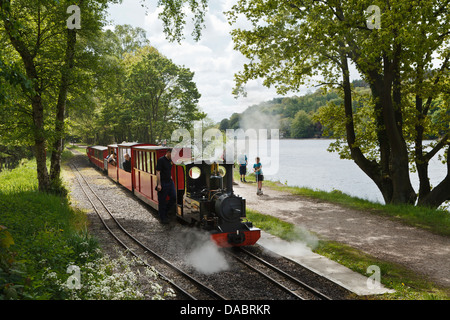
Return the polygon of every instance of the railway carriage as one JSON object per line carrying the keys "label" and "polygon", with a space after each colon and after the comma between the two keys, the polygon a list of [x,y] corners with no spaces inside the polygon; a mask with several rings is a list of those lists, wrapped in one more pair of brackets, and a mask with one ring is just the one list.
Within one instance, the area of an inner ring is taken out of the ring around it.
{"label": "railway carriage", "polygon": [[97,167],[102,170],[106,170],[104,160],[108,153],[108,148],[103,146],[87,146],[86,151],[89,161],[92,163]]}
{"label": "railway carriage", "polygon": [[[156,167],[157,161],[159,158],[165,155],[168,148],[166,147],[151,145],[139,146],[132,146],[132,152],[134,161],[132,170],[133,178],[133,191],[136,196],[157,210],[158,210],[158,195],[155,189],[157,185]],[[184,171],[182,165],[183,161],[190,160],[191,156],[190,149],[185,148],[181,149],[174,149],[172,153],[180,155],[172,158],[176,165],[172,166],[172,177],[175,183],[177,194],[177,211],[184,192]]]}
{"label": "railway carriage", "polygon": [[[117,182],[129,190],[133,191],[135,183],[134,179],[133,170],[133,164],[135,163],[134,154],[132,151],[132,147],[145,146],[151,146],[150,144],[138,143],[123,143],[117,145],[117,157],[118,161],[117,166]],[[127,154],[130,158],[130,167],[128,171],[124,166],[125,158]]]}

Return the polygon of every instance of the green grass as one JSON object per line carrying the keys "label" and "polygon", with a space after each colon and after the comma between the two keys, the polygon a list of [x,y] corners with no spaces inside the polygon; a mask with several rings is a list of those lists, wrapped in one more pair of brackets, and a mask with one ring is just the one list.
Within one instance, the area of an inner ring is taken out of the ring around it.
{"label": "green grass", "polygon": [[387,293],[382,295],[364,296],[359,297],[359,299],[398,300],[450,300],[450,289],[437,286],[436,284],[422,276],[398,264],[378,259],[352,247],[331,241],[319,241],[319,245],[313,251],[345,266],[352,270],[368,277],[373,274],[367,271],[370,266],[376,266],[380,268],[380,280],[382,284],[388,288],[396,290],[394,293]]}
{"label": "green grass", "polygon": [[96,248],[95,241],[89,238],[85,231],[87,222],[85,214],[71,207],[67,198],[51,194],[38,192],[38,187],[36,175],[36,165],[34,160],[22,160],[20,165],[16,169],[0,172],[0,225],[4,226],[3,231],[3,237],[8,236],[9,242],[0,244],[0,298],[26,298],[35,299],[60,298],[57,291],[47,291],[43,285],[43,275],[48,268],[62,275],[66,274],[66,269],[69,264],[84,263],[85,259],[80,257],[81,252],[74,243],[87,242],[92,245],[92,250]]}
{"label": "green grass", "polygon": [[[129,259],[119,252],[119,257],[115,259],[103,254],[96,239],[87,230],[88,221],[86,213],[70,206],[70,196],[38,192],[35,160],[23,160],[17,169],[2,171],[0,177],[0,299],[40,299],[51,300],[71,299],[75,300],[90,299],[162,299],[173,296],[173,292],[153,282],[157,275],[148,267],[142,275],[132,269],[140,263],[135,259]],[[66,150],[62,157],[64,161],[72,157],[72,153]],[[68,267],[74,267],[79,269],[79,278]],[[74,288],[74,279],[78,279],[82,288]],[[68,168],[63,165],[63,170]]]}
{"label": "green grass", "polygon": [[80,147],[77,145],[67,144],[66,147],[67,149],[71,150],[73,150],[71,149],[76,150],[84,154],[86,154],[86,148],[82,147]]}

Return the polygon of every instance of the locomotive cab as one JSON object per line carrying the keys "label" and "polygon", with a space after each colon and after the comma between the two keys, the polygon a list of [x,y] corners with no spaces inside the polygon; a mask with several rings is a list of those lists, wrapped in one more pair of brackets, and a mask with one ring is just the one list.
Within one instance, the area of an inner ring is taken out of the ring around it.
{"label": "locomotive cab", "polygon": [[252,223],[244,220],[246,216],[246,208],[245,199],[233,193],[233,164],[209,163],[203,161],[200,163],[197,162],[186,164],[186,190],[183,200],[183,209],[178,214],[180,218],[192,224],[196,224],[202,228],[211,232],[213,240],[221,246],[229,246],[252,245],[260,238],[260,230],[253,227]]}

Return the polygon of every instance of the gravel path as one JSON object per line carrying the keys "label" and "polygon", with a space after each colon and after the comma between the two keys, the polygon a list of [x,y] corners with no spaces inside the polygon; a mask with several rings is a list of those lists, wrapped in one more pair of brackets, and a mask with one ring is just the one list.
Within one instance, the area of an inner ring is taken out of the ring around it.
{"label": "gravel path", "polygon": [[436,283],[446,287],[450,287],[450,238],[433,234],[428,231],[409,226],[392,218],[379,216],[365,212],[346,208],[319,200],[311,199],[263,187],[264,196],[256,196],[256,187],[254,183],[240,183],[234,187],[235,193],[247,199],[247,207],[254,209],[262,213],[272,215],[315,233],[321,238],[341,242],[381,259],[398,263],[416,272],[427,276]]}

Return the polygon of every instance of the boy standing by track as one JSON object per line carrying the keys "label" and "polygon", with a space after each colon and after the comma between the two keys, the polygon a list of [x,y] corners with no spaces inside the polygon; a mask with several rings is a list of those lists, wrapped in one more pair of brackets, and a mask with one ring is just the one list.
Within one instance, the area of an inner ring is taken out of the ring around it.
{"label": "boy standing by track", "polygon": [[258,157],[256,157],[256,162],[253,167],[253,170],[255,173],[257,185],[257,195],[263,195],[262,188],[262,182],[264,179],[263,173],[262,170],[262,165],[260,162],[260,158]]}

